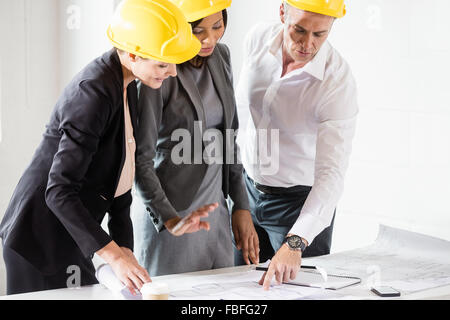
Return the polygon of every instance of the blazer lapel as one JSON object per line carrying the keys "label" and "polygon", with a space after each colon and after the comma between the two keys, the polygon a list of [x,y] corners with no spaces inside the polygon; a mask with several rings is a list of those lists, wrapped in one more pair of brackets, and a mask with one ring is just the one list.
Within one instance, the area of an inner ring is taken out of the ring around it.
{"label": "blazer lapel", "polygon": [[127,91],[128,99],[130,114],[131,119],[134,133],[137,131],[137,124],[138,126],[137,117],[137,86],[135,81],[134,81],[128,86]]}
{"label": "blazer lapel", "polygon": [[183,65],[179,65],[177,69],[178,77],[182,85],[185,89],[189,96],[196,110],[198,118],[204,125],[206,122],[206,117],[203,105],[200,94],[194,80],[190,74],[190,73],[186,71]]}

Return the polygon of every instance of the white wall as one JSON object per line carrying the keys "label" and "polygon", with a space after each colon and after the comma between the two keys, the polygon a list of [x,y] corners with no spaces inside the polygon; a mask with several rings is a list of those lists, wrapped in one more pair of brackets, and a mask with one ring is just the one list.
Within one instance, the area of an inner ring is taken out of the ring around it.
{"label": "white wall", "polygon": [[[446,76],[450,73],[450,41],[447,34],[450,29],[450,2],[446,0],[347,0],[348,15],[336,23],[330,40],[351,65],[359,87],[360,114],[353,154],[346,181],[346,189],[339,206],[335,229],[333,252],[369,244],[376,235],[379,222],[444,238],[450,240],[450,207],[447,198],[450,187],[450,145],[447,140],[450,135],[450,86]],[[0,142],[0,219],[4,213],[14,188],[40,140],[51,111],[61,90],[84,65],[110,47],[104,37],[107,21],[116,0],[0,0],[0,128],[2,138]],[[231,9],[229,27],[224,40],[231,48],[236,80],[242,64],[242,41],[247,30],[258,21],[279,19],[278,11],[280,0],[235,0]],[[0,296],[4,291],[5,285],[2,259],[0,259]]]}
{"label": "white wall", "polygon": [[[448,79],[450,69],[450,39],[447,34],[450,29],[450,0],[347,0],[347,16],[337,21],[329,40],[340,52],[351,66],[359,87],[360,114],[352,158],[346,181],[346,188],[338,209],[334,237],[333,252],[364,245],[373,241],[377,233],[379,223],[423,233],[450,240],[450,205],[447,201],[450,189],[450,86]],[[279,0],[235,0],[230,15],[230,26],[225,40],[232,48],[235,77],[238,77],[242,60],[242,41],[248,27],[264,19],[278,19]]]}
{"label": "white wall", "polygon": [[61,84],[65,86],[83,67],[96,57],[102,54],[111,47],[106,36],[106,32],[109,20],[114,10],[114,0],[76,0],[60,0],[59,11],[60,34],[59,41],[59,51],[61,62]]}
{"label": "white wall", "polygon": [[[0,128],[1,132],[0,147],[0,219],[2,218],[14,189],[40,141],[51,112],[61,91],[74,75],[78,72],[90,61],[111,47],[105,38],[107,23],[114,7],[115,0],[97,0],[93,1],[83,0],[0,0],[0,83]],[[6,285],[3,261],[0,257],[0,295],[4,294]]]}
{"label": "white wall", "polygon": [[[57,6],[58,0],[48,1],[10,1],[0,0],[0,35],[1,43],[0,58],[2,69],[0,74],[1,94],[0,98],[2,139],[0,143],[0,217],[3,216],[13,190],[39,142],[52,105],[56,100],[58,92],[58,72],[59,58],[57,45],[58,29],[54,19],[57,15]],[[3,259],[0,259],[0,295],[5,289],[5,281]]]}
{"label": "white wall", "polygon": [[[359,86],[361,111],[357,135],[355,140],[353,161],[347,179],[347,188],[340,206],[342,213],[360,220],[378,222],[450,240],[450,206],[447,199],[450,188],[450,113],[450,86],[447,76],[450,71],[450,40],[447,34],[450,29],[450,21],[447,14],[450,9],[450,2],[445,0],[394,0],[372,1],[353,0],[349,2],[349,16],[338,24],[331,41],[351,63]],[[349,233],[350,227],[342,227],[341,234]]]}

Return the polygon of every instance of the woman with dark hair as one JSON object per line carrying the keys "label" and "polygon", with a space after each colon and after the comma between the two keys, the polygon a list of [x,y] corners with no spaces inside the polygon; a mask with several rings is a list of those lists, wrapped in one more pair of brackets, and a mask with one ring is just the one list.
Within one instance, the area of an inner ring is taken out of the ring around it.
{"label": "woman with dark hair", "polygon": [[[229,49],[219,42],[224,34],[227,22],[227,9],[231,4],[231,0],[205,0],[179,1],[171,0],[180,7],[191,24],[194,34],[202,44],[200,52],[196,57],[178,67],[178,77],[170,79],[158,90],[141,85],[138,106],[139,127],[137,132],[138,146],[136,161],[136,186],[141,199],[137,198],[132,207],[132,216],[135,233],[135,252],[138,260],[153,276],[229,267],[234,266],[232,230],[237,248],[242,249],[247,264],[258,262],[259,250],[258,238],[252,223],[247,195],[243,179],[243,168],[237,161],[239,152],[235,142],[235,135],[228,135],[238,129],[238,123],[232,78]],[[183,217],[193,209],[214,202],[220,206],[208,219],[211,231],[185,235],[178,238],[164,230],[169,220],[179,216]]]}

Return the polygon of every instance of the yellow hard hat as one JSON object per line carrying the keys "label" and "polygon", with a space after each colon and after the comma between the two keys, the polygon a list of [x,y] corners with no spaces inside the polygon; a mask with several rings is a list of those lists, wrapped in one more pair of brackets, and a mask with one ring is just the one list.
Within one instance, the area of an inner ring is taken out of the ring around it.
{"label": "yellow hard hat", "polygon": [[302,10],[313,12],[338,18],[345,16],[346,12],[345,3],[344,5],[344,0],[286,0],[286,2],[292,6]]}
{"label": "yellow hard hat", "polygon": [[231,6],[232,0],[170,0],[180,8],[187,18],[188,22],[194,22],[221,11]]}
{"label": "yellow hard hat", "polygon": [[108,28],[107,35],[113,46],[117,48],[141,57],[168,63],[181,64],[191,59],[197,55],[201,48],[201,44],[198,40],[192,33],[192,27],[187,21],[184,15],[180,9],[168,0],[123,0],[119,5],[116,10],[111,23]]}

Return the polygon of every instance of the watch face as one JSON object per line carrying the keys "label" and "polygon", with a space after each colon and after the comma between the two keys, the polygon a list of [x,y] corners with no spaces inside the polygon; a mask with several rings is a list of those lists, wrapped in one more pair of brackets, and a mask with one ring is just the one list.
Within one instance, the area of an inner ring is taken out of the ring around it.
{"label": "watch face", "polygon": [[300,237],[298,236],[292,236],[287,239],[287,240],[289,247],[293,248],[294,249],[300,249],[302,246],[302,241]]}

